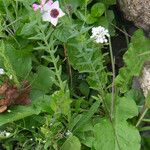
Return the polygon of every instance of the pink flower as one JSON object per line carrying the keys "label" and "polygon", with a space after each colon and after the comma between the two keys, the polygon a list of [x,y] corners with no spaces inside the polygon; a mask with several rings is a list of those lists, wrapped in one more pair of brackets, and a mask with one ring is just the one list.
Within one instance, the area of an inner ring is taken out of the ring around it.
{"label": "pink flower", "polygon": [[58,19],[65,15],[65,13],[61,10],[59,6],[59,2],[57,1],[54,2],[54,3],[50,5],[47,3],[43,6],[42,15],[43,22],[44,21],[46,21],[51,22],[55,27],[57,25],[58,21]]}
{"label": "pink flower", "polygon": [[46,0],[41,0],[41,4],[39,5],[35,3],[32,5],[32,6],[35,12],[36,11],[39,9],[41,9],[41,11],[42,11],[45,4],[45,3],[50,6],[54,3],[52,2],[54,1],[50,0],[46,3]]}

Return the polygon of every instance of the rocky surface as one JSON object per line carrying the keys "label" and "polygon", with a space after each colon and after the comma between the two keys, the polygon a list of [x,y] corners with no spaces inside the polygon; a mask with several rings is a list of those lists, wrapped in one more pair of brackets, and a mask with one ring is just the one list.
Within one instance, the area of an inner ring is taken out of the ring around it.
{"label": "rocky surface", "polygon": [[117,0],[121,11],[122,11],[126,19],[130,21],[133,21],[136,26],[142,28],[146,31],[150,31],[150,0]]}

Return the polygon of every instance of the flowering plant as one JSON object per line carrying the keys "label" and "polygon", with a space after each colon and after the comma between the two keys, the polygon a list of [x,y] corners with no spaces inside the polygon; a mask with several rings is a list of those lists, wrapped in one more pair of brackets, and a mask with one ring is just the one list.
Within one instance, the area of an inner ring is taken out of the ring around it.
{"label": "flowering plant", "polygon": [[[114,13],[117,6],[115,0],[60,0],[40,0],[26,0],[6,1],[0,0],[0,104],[0,145],[5,149],[29,149],[80,150],[84,149],[101,150],[139,150],[141,144],[148,148],[143,144],[148,140],[145,140],[145,132],[142,132],[148,129],[149,116],[148,112],[149,108],[149,58],[150,40],[145,37],[142,30],[137,30],[132,36],[127,33],[125,25],[118,22],[119,15]],[[143,133],[140,136],[139,131]]]}

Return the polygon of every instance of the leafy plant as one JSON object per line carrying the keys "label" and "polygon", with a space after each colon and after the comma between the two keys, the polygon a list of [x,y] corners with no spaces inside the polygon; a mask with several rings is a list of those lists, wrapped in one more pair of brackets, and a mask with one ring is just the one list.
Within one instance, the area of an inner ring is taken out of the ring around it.
{"label": "leafy plant", "polygon": [[[140,150],[141,144],[145,144],[146,149],[149,145],[149,135],[147,139],[139,133],[149,129],[149,124],[144,122],[149,122],[149,96],[145,98],[142,93],[141,89],[134,89],[132,86],[133,77],[140,76],[144,63],[149,60],[150,41],[144,35],[142,30],[137,30],[131,38],[127,49],[123,57],[124,64],[121,68],[117,68],[115,63],[117,59],[115,55],[114,39],[120,38],[118,30],[123,31],[119,29],[116,14],[114,10],[115,0],[78,0],[50,1],[49,5],[46,1],[25,0],[8,1],[0,0],[0,85],[0,91],[1,93],[0,102],[8,108],[0,112],[0,138],[3,148],[10,150],[14,149],[39,150],[46,149],[59,150],[106,150],[110,149],[115,150]],[[23,100],[29,100],[30,97],[31,103],[23,106],[21,105]],[[28,86],[24,86],[25,80]],[[8,86],[4,90],[4,85]]]}

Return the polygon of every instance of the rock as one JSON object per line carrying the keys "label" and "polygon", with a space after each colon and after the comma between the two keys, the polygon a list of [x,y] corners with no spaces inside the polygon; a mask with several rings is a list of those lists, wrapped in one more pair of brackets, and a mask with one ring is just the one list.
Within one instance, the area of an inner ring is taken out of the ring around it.
{"label": "rock", "polygon": [[133,21],[136,26],[141,28],[148,32],[150,31],[150,0],[117,0],[120,8],[124,15],[127,20],[132,21]]}

